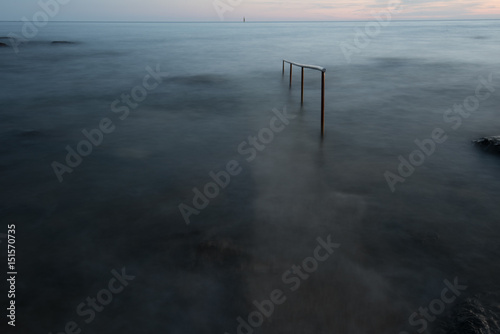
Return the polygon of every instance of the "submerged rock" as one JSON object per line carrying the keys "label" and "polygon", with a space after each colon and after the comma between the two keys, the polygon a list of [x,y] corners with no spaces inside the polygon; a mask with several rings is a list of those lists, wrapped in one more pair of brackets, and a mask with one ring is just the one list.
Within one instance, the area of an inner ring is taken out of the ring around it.
{"label": "submerged rock", "polygon": [[51,44],[76,44],[75,42],[67,41],[52,41]]}
{"label": "submerged rock", "polygon": [[476,140],[472,141],[477,145],[481,147],[486,151],[500,153],[500,136],[489,136],[491,137],[486,137]]}
{"label": "submerged rock", "polygon": [[19,130],[19,135],[22,137],[38,137],[43,135],[43,133],[39,131],[35,130]]}
{"label": "submerged rock", "polygon": [[238,269],[248,262],[249,256],[241,248],[234,244],[231,239],[223,238],[218,238],[216,239],[208,240],[200,243],[196,249],[197,264],[209,264],[223,266],[229,268]]}
{"label": "submerged rock", "polygon": [[445,325],[438,329],[436,332],[440,334],[442,333],[451,334],[496,334],[500,333],[499,318],[499,306],[497,302],[481,300],[481,296],[473,296],[475,297],[468,298],[455,306],[449,318],[445,321]]}
{"label": "submerged rock", "polygon": [[0,47],[8,47],[8,45],[4,43],[1,43],[0,41]]}

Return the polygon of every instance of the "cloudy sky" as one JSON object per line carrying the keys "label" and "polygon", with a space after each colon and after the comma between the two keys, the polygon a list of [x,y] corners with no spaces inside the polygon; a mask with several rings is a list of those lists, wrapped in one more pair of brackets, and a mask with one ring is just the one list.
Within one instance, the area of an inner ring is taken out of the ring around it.
{"label": "cloudy sky", "polygon": [[[55,1],[66,2],[52,19],[66,21],[76,20],[167,21],[221,21],[217,10],[223,14],[224,21],[239,20],[244,16],[250,21],[277,20],[370,20],[373,12],[383,11],[388,5],[388,1],[376,0],[259,0],[0,0],[0,20],[20,20],[24,17],[31,19],[36,12],[40,11],[40,3],[50,3]],[[500,0],[403,0],[403,11],[394,19],[500,19]]]}

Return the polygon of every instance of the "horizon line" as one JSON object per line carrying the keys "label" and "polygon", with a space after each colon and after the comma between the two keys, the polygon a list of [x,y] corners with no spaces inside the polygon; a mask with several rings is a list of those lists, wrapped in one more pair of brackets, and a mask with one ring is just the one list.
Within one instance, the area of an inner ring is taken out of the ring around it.
{"label": "horizon line", "polygon": [[[226,20],[222,21],[172,21],[157,21],[153,20],[149,21],[129,20],[54,20],[49,22],[54,23],[300,23],[323,22],[370,22],[373,20],[363,20],[358,20],[262,20],[250,21],[246,20],[246,22],[238,21],[233,20],[233,21]],[[471,19],[406,19],[392,20],[392,22],[422,22],[437,21],[435,22],[444,21],[498,21],[500,18],[475,18]],[[0,23],[7,22],[14,23],[22,23],[22,20],[0,20]]]}

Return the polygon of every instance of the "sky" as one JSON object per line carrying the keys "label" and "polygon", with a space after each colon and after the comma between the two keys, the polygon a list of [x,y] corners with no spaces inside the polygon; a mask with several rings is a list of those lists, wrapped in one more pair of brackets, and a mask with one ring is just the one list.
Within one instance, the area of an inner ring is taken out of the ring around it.
{"label": "sky", "polygon": [[[24,17],[30,20],[41,10],[41,4],[59,1],[57,14],[49,19],[56,21],[219,21],[241,21],[244,16],[249,21],[328,21],[373,20],[374,13],[387,11],[389,1],[383,0],[272,0],[0,0],[0,21],[20,21]],[[442,20],[465,19],[500,19],[500,0],[390,0],[402,2],[401,12],[393,15],[393,20]]]}

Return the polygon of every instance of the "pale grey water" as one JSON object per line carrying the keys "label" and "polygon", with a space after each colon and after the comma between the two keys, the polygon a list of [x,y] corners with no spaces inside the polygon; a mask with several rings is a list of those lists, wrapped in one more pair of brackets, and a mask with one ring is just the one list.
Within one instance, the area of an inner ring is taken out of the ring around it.
{"label": "pale grey water", "polygon": [[[129,333],[161,331],[171,333],[236,333],[238,315],[245,319],[254,308],[251,301],[267,299],[273,289],[282,289],[288,298],[256,332],[269,333],[416,333],[420,327],[410,326],[407,317],[440,296],[445,279],[457,278],[469,288],[427,328],[436,332],[454,322],[448,318],[471,295],[485,305],[497,301],[499,269],[499,157],[481,151],[470,143],[474,138],[500,134],[500,21],[453,21],[447,22],[393,22],[348,64],[338,44],[353,41],[355,28],[364,28],[364,22],[324,23],[51,23],[16,54],[9,48],[0,48],[0,152],[2,225],[18,224],[18,333],[61,332],[68,321],[75,320],[85,333]],[[209,172],[222,170],[231,159],[239,161],[243,170],[187,227],[177,206],[192,201],[194,187],[201,188],[210,181]],[[64,163],[67,145],[74,147],[84,138],[81,131],[96,128],[103,117],[109,117],[117,128],[60,184],[51,167],[53,161]],[[433,129],[442,128],[449,137],[393,194],[383,175],[388,170],[397,173],[399,154],[407,158],[416,147],[413,140],[430,138]],[[87,325],[75,312],[77,305],[107,286],[112,270],[124,267],[137,278]],[[322,141],[319,135],[319,72],[306,72],[305,104],[301,107],[298,69],[291,90],[281,72],[282,58],[326,67],[326,135]],[[316,248],[316,238],[329,236],[341,246],[293,293],[280,277],[293,264],[300,264]],[[158,66],[169,75],[123,122],[111,110],[111,103],[143,81],[147,66]],[[297,117],[250,163],[238,151],[238,145],[269,125],[273,108],[284,110]],[[495,91],[455,130],[442,118],[445,111],[474,94],[480,78],[492,74]],[[0,23],[0,37],[22,31],[19,23]],[[75,41],[75,45],[50,45],[55,40]]]}

